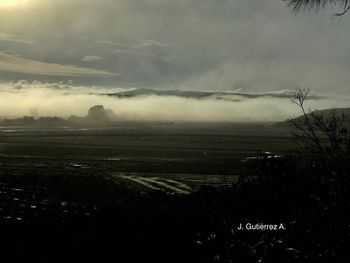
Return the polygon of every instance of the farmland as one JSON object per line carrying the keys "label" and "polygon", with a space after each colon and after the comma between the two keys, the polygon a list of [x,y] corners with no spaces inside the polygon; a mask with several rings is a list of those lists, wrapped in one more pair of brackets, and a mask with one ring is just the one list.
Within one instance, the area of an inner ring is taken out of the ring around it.
{"label": "farmland", "polygon": [[[0,127],[0,157],[2,168],[18,173],[28,170],[37,170],[48,175],[61,172],[69,174],[70,170],[85,172],[117,179],[130,175],[141,177],[170,177],[175,180],[185,181],[190,187],[208,183],[218,185],[218,181],[233,181],[245,171],[247,160],[254,158],[258,151],[271,152],[276,155],[289,154],[295,152],[295,144],[288,131],[276,128],[272,125],[267,124],[193,124],[161,125],[145,123],[132,125],[124,124],[99,128],[89,127],[58,127],[53,128],[33,127]],[[67,170],[60,171],[56,167]]]}
{"label": "farmland", "polygon": [[[0,128],[0,218],[4,244],[9,254],[16,258],[34,258],[52,262],[63,258],[55,257],[58,249],[64,249],[63,257],[69,253],[81,258],[83,252],[87,258],[91,256],[99,257],[99,253],[93,251],[102,251],[112,245],[107,242],[107,236],[115,239],[113,245],[119,246],[118,253],[123,253],[123,248],[157,246],[163,249],[165,254],[176,248],[180,250],[174,260],[180,258],[186,253],[196,259],[200,254],[194,248],[199,229],[204,227],[200,221],[206,218],[202,201],[194,201],[190,195],[208,187],[220,189],[234,184],[240,177],[246,175],[259,152],[267,152],[268,157],[278,157],[294,153],[296,150],[294,141],[287,130],[277,128],[270,124],[173,124],[142,123],[134,124],[126,123],[104,127],[11,127],[5,126]],[[94,247],[90,254],[86,252],[89,247]],[[111,252],[103,254],[107,257]]]}

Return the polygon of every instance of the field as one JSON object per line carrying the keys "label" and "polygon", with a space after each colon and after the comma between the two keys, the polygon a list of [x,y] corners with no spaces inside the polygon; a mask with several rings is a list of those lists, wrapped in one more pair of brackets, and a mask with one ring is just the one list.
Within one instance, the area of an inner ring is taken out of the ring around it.
{"label": "field", "polygon": [[[175,183],[175,190],[177,182],[181,182],[184,190],[204,184],[217,185],[233,182],[238,176],[243,174],[246,167],[246,162],[256,156],[258,151],[269,152],[273,155],[281,156],[295,151],[295,144],[288,131],[276,128],[272,125],[266,124],[195,124],[159,125],[145,124],[119,124],[118,126],[97,128],[91,127],[64,127],[56,128],[34,127],[0,127],[0,160],[3,169],[9,169],[16,173],[33,170],[44,171],[48,175],[58,173],[57,167],[67,169],[64,173],[68,173],[72,170],[91,173],[117,180],[125,180],[136,183],[140,186],[151,188],[155,183],[157,188],[172,190],[170,186]],[[149,178],[146,184],[143,178]]]}
{"label": "field", "polygon": [[[150,228],[159,227],[157,242],[153,237],[151,244],[163,245],[159,239],[165,239],[170,235],[178,247],[182,239],[193,241],[195,229],[181,226],[181,236],[164,226],[164,214],[175,213],[182,215],[179,220],[185,225],[197,218],[193,216],[187,218],[176,203],[177,198],[182,198],[206,186],[220,188],[230,185],[246,174],[258,153],[264,151],[269,158],[276,158],[296,152],[296,145],[288,130],[277,128],[271,124],[189,124],[125,123],[112,126],[98,127],[0,127],[0,220],[5,246],[15,258],[30,257],[51,261],[58,247],[62,246],[68,251],[79,251],[100,242],[96,241],[104,231],[114,233],[118,230],[104,230],[103,225],[115,225],[109,221],[116,216],[119,225],[116,243],[123,247],[138,246],[138,241],[144,247],[151,233],[139,225],[146,225]],[[192,246],[184,244],[184,250]],[[37,247],[41,248],[38,258]],[[168,236],[163,236],[164,228]],[[51,245],[47,244],[45,240],[50,240]],[[167,211],[175,207],[173,211]]]}

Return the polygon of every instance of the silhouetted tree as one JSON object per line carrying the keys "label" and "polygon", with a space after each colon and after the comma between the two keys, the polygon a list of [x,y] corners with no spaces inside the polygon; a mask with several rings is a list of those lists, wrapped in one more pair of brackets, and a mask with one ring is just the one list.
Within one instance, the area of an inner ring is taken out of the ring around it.
{"label": "silhouetted tree", "polygon": [[339,12],[334,14],[336,16],[341,16],[347,13],[350,9],[350,0],[283,0],[288,2],[288,5],[292,7],[293,11],[297,12],[304,8],[313,9],[324,8],[328,5],[332,6],[336,5],[341,7],[342,11]]}
{"label": "silhouetted tree", "polygon": [[319,164],[323,166],[333,175],[344,174],[350,167],[350,137],[348,133],[349,123],[348,117],[343,110],[334,108],[326,111],[311,111],[307,112],[305,108],[305,101],[310,92],[310,88],[297,88],[291,102],[296,104],[302,111],[302,116],[294,119],[289,119],[296,129],[294,136],[320,161]]}

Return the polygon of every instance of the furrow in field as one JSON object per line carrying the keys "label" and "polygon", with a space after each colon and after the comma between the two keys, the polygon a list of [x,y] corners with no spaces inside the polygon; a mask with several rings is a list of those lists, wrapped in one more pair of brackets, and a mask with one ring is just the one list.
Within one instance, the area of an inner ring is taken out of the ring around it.
{"label": "furrow in field", "polygon": [[119,175],[115,176],[123,179],[129,180],[133,182],[137,183],[153,190],[163,190],[159,188],[154,186],[151,184],[142,180],[142,178],[133,176],[128,176]]}
{"label": "furrow in field", "polygon": [[192,188],[187,185],[177,181],[163,178],[155,177],[144,177],[132,175],[127,176],[118,174],[119,175],[114,175],[115,178],[120,178],[131,181],[135,183],[139,184],[147,188],[154,190],[158,190],[172,192],[182,194],[188,194],[191,192]]}
{"label": "furrow in field", "polygon": [[152,183],[167,189],[172,191],[176,193],[184,194],[188,194],[191,192],[188,190],[184,190],[178,187],[173,186],[168,184],[169,183],[163,182],[162,182],[160,178],[155,177],[147,178],[143,177],[145,178],[140,179],[146,182]]}
{"label": "furrow in field", "polygon": [[158,179],[167,182],[165,183],[175,184],[175,186],[184,190],[191,191],[192,189],[191,187],[186,184],[182,183],[184,182],[177,181],[170,179],[160,179],[160,178]]}

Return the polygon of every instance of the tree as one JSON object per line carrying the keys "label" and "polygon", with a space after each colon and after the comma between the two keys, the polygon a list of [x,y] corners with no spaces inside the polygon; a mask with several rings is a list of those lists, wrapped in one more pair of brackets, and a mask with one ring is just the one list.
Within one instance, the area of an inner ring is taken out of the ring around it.
{"label": "tree", "polygon": [[341,10],[340,12],[334,14],[334,16],[342,16],[347,13],[350,9],[350,0],[285,0],[283,1],[287,1],[289,6],[294,10],[292,11],[299,12],[302,8],[315,9],[324,8],[329,5],[332,6],[338,6],[342,9]]}
{"label": "tree", "polygon": [[307,148],[310,153],[314,155],[319,162],[318,163],[322,166],[330,173],[331,177],[345,175],[350,168],[350,137],[347,129],[350,127],[349,116],[344,114],[344,110],[335,108],[324,111],[311,111],[307,112],[305,108],[305,102],[310,92],[310,88],[297,88],[291,101],[296,104],[300,109],[302,113],[301,117],[294,119],[289,119],[296,129],[293,133],[296,138]]}

